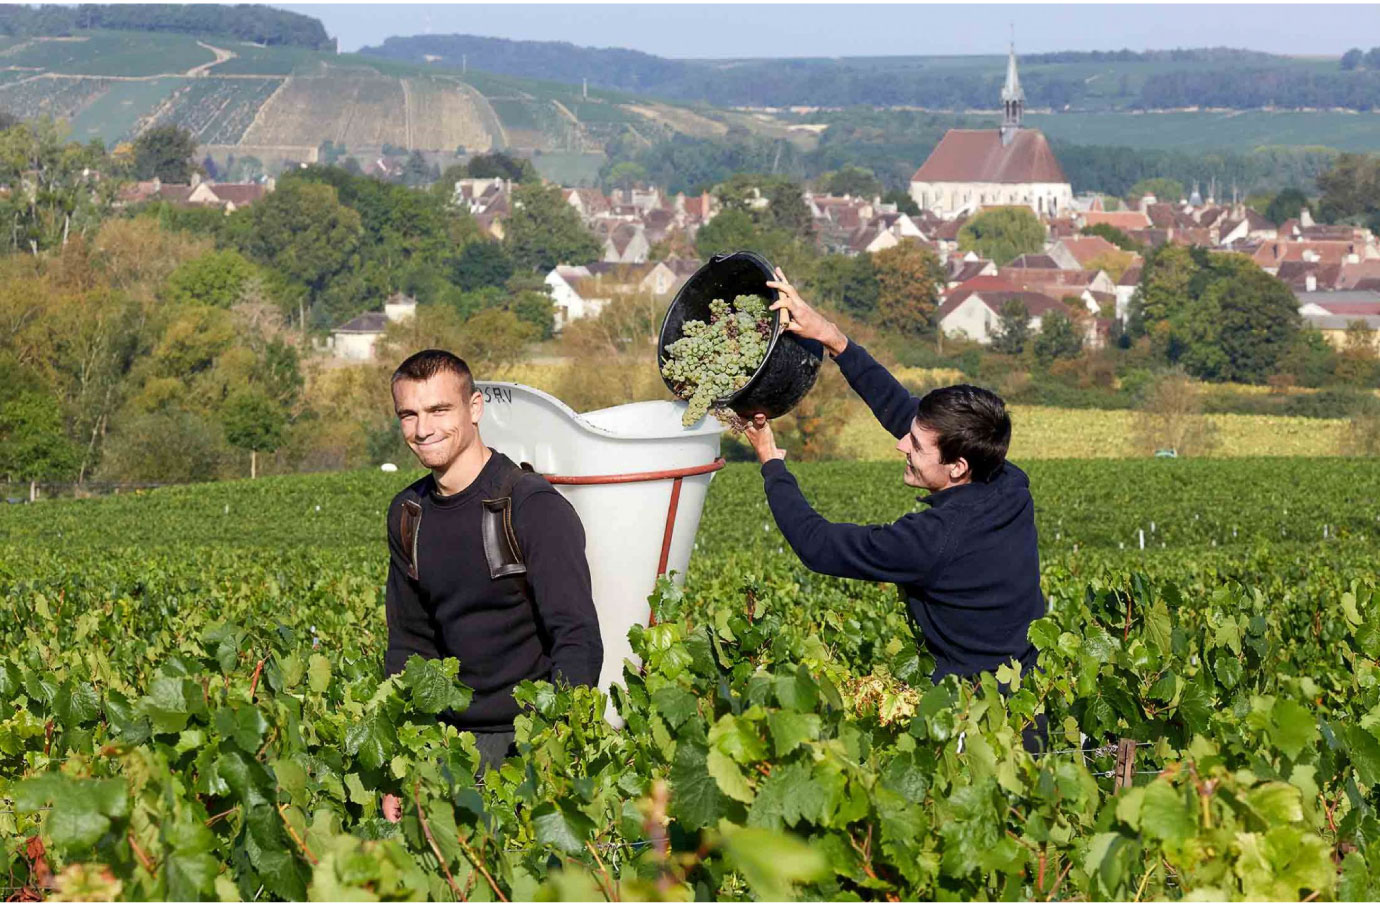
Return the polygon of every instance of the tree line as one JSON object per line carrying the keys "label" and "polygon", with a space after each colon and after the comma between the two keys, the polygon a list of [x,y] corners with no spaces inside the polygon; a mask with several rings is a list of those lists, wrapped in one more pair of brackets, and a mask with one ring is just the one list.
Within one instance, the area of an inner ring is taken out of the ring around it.
{"label": "tree line", "polygon": [[[626,49],[577,47],[566,42],[516,41],[467,35],[392,37],[362,53],[419,63],[460,66],[463,57],[469,68],[524,78],[539,71],[547,79],[577,85],[586,78],[591,86],[716,105],[864,107],[915,106],[952,110],[989,109],[996,105],[1004,73],[1001,66],[955,71],[935,66],[924,57],[878,60],[817,59],[743,60],[725,68],[700,60],[672,60]],[[1380,81],[1344,56],[1339,72],[1318,72],[1272,54],[1230,48],[1207,48],[1154,51],[1060,52],[1021,55],[1021,80],[1030,106],[1059,110],[1156,109],[1203,106],[1249,109],[1267,106],[1370,109],[1380,103]],[[1118,90],[1108,93],[1104,83],[1090,83],[1088,71],[1069,71],[1065,66],[1081,64],[1113,65],[1156,63],[1157,68],[1142,79],[1129,70],[1111,73]]]}
{"label": "tree line", "polygon": [[17,37],[42,36],[67,36],[83,30],[96,29],[217,35],[227,35],[260,44],[298,46],[313,49],[335,51],[335,43],[327,35],[320,21],[309,16],[261,5],[183,4],[114,4],[43,5],[7,5],[0,10],[0,33]]}
{"label": "tree line", "polygon": [[[400,291],[419,299],[419,315],[384,338],[384,351],[422,343],[464,347],[475,366],[487,369],[515,360],[528,343],[550,336],[554,309],[541,277],[558,261],[594,259],[602,247],[555,188],[530,178],[516,187],[503,241],[489,237],[451,196],[455,178],[498,172],[527,177],[530,165],[495,155],[476,158],[431,187],[415,188],[321,166],[289,171],[263,200],[228,214],[218,208],[187,209],[164,203],[117,205],[120,186],[139,176],[183,181],[195,168],[185,136],[158,134],[119,153],[66,141],[51,122],[17,123],[0,134],[0,180],[33,190],[8,193],[0,202],[9,253],[0,257],[0,383],[13,392],[0,402],[0,480],[201,480],[258,468],[260,456],[279,450],[276,467],[338,467],[396,444],[396,432],[378,398],[350,398],[351,387],[324,384],[302,365],[303,355],[331,328]],[[344,420],[322,432],[321,418]]]}
{"label": "tree line", "polygon": [[[617,166],[634,163],[642,179],[676,192],[696,193],[738,172],[768,172],[807,181],[851,165],[874,173],[883,191],[908,191],[910,177],[950,128],[995,128],[997,123],[989,118],[956,116],[910,111],[854,111],[818,115],[830,124],[814,150],[805,152],[786,140],[759,136],[742,129],[731,129],[723,137],[711,138],[678,134],[649,145],[629,137],[608,144],[609,158],[600,173],[604,185],[612,184]],[[1276,192],[1292,185],[1313,193],[1317,177],[1331,166],[1339,152],[1327,148],[1265,147],[1244,151],[1229,150],[1200,152],[1087,145],[1051,140],[1051,145],[1075,192],[1096,191],[1123,196],[1139,181],[1158,177],[1171,178],[1186,185],[1217,180],[1219,199],[1236,185],[1242,197],[1253,192]]]}

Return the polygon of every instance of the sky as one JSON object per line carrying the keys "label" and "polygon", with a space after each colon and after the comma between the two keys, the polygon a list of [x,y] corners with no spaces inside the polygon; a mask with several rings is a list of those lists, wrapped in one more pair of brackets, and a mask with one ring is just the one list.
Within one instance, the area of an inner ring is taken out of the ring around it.
{"label": "sky", "polygon": [[1066,50],[1160,49],[1224,46],[1287,54],[1337,56],[1355,44],[1380,44],[1380,4],[1189,4],[1173,5],[1105,4],[895,4],[891,5],[793,4],[716,5],[710,4],[272,4],[321,19],[328,33],[339,38],[341,51],[353,51],[395,35],[460,33],[520,40],[567,41],[581,46],[629,48],[664,57],[683,58],[988,54],[1004,52],[1013,26],[1018,54]]}

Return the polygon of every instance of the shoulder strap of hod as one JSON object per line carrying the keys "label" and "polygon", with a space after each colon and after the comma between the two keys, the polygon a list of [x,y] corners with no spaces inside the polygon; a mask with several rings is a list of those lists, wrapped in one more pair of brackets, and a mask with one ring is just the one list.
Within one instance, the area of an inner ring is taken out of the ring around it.
{"label": "shoulder strap of hod", "polygon": [[400,536],[405,572],[414,581],[419,579],[418,560],[418,541],[422,516],[422,508],[418,500],[409,496],[403,500],[400,515]]}
{"label": "shoulder strap of hod", "polygon": [[512,511],[512,499],[514,488],[525,476],[536,473],[529,463],[509,468],[504,477],[497,494],[494,498],[483,500],[482,527],[482,540],[491,578],[495,579],[526,574],[526,568],[517,536],[513,526]]}

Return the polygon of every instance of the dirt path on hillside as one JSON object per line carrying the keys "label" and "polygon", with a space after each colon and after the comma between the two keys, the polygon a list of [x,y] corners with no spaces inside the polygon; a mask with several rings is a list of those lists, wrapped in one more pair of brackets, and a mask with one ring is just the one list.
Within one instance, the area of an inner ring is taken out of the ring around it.
{"label": "dirt path on hillside", "polygon": [[196,77],[204,75],[213,67],[238,56],[234,52],[213,46],[198,40],[197,45],[212,52],[215,56],[216,60],[191,68],[183,74],[189,77]]}

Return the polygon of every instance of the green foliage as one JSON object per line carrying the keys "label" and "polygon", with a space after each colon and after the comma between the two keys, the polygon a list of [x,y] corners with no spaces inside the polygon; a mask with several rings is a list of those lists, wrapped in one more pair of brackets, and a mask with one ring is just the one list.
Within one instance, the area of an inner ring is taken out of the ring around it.
{"label": "green foliage", "polygon": [[1147,257],[1128,318],[1128,331],[1132,336],[1149,335],[1156,351],[1166,362],[1181,364],[1191,375],[1204,379],[1259,383],[1286,362],[1300,330],[1296,299],[1287,287],[1241,255],[1209,255],[1203,250],[1165,245]]}
{"label": "green foliage", "polygon": [[1337,157],[1331,168],[1317,177],[1317,185],[1321,195],[1318,207],[1319,217],[1328,222],[1336,222],[1350,218],[1367,217],[1380,209],[1380,159],[1372,155],[1348,153]]}
{"label": "green foliage", "polygon": [[224,442],[223,435],[208,417],[186,410],[170,408],[148,413],[127,413],[114,424],[105,445],[97,477],[104,479],[139,482],[163,482],[180,483],[212,480],[217,476]]}
{"label": "green foliage", "polygon": [[[1364,463],[1329,463],[1334,482],[1317,485],[1318,462],[1143,461],[1033,463],[1048,614],[1029,629],[1042,669],[932,685],[893,588],[812,575],[779,545],[754,466],[729,466],[714,481],[685,588],[663,582],[650,599],[658,621],[630,633],[642,666],[627,669],[612,701],[627,727],[605,724],[603,693],[528,682],[516,689],[518,761],[477,780],[474,743],[433,716],[467,703],[453,661],[412,660],[393,678],[380,671],[382,527],[377,505],[411,477],[373,473],[276,478],[26,508],[0,524],[1,660],[0,827],[10,838],[40,837],[62,895],[119,884],[118,899],[444,897],[504,898],[899,899],[1372,899],[1380,889],[1372,790],[1380,775],[1380,740],[1370,718],[1380,704],[1373,511],[1342,501],[1376,493],[1377,471]],[[916,505],[893,464],[828,463],[794,469],[828,518],[888,522]],[[1052,753],[1030,757],[1017,733],[1040,708],[1049,716]],[[1140,742],[1132,786],[1113,788],[1114,742],[1123,736]],[[32,861],[11,847],[1,856],[17,887],[36,883]],[[381,794],[402,798],[401,822],[381,819]],[[1144,528],[1148,549],[1117,550]],[[1337,515],[1330,541],[1313,529]]]}
{"label": "green foliage", "polygon": [[156,178],[165,183],[178,184],[187,184],[196,170],[197,141],[189,131],[173,124],[153,127],[141,133],[134,143],[134,174],[137,178],[146,180]]}
{"label": "green foliage", "polygon": [[564,201],[559,187],[530,183],[515,187],[512,194],[513,210],[505,224],[504,246],[516,269],[544,274],[559,264],[576,264],[589,262],[599,257],[602,247],[596,238],[582,223],[577,212]]}
{"label": "green foliage", "polygon": [[1082,351],[1083,337],[1080,326],[1067,315],[1059,311],[1050,310],[1041,317],[1040,329],[1032,344],[1032,348],[1037,360],[1047,365],[1058,359],[1075,357]]}
{"label": "green foliage", "polygon": [[503,286],[514,274],[514,264],[503,245],[494,241],[477,240],[466,244],[454,260],[452,276],[453,282],[461,289],[467,292],[490,286]]}
{"label": "green foliage", "polygon": [[1083,227],[1079,232],[1084,236],[1100,236],[1123,250],[1140,253],[1144,251],[1144,246],[1132,239],[1123,231],[1107,223],[1099,223]]}
{"label": "green foliage", "polygon": [[606,188],[627,190],[639,185],[647,184],[649,176],[645,167],[636,161],[622,161],[612,165],[603,180],[603,184]]}
{"label": "green foliage", "polygon": [[863,254],[854,256],[840,255],[828,255],[821,258],[808,288],[809,297],[838,308],[864,320],[872,319],[877,310],[880,288],[876,267],[872,255]]}
{"label": "green foliage", "polygon": [[41,35],[70,35],[74,32],[96,29],[183,33],[198,35],[230,35],[255,44],[292,45],[334,51],[334,43],[327,35],[320,21],[302,14],[266,7],[213,4],[191,6],[172,4],[87,4],[68,6],[46,4],[38,7],[19,6],[6,10],[0,20],[0,33],[18,36]]}
{"label": "green foliage", "polygon": [[207,254],[182,264],[170,274],[163,288],[163,298],[172,305],[204,305],[227,309],[241,300],[256,272],[254,266],[233,248]]}
{"label": "green foliage", "polygon": [[1153,195],[1158,201],[1170,203],[1177,203],[1186,196],[1183,183],[1175,179],[1164,177],[1153,177],[1140,180],[1130,187],[1125,196],[1129,203],[1133,205],[1146,195]]}
{"label": "green foliage", "polygon": [[235,242],[245,255],[280,274],[288,283],[316,302],[336,285],[336,276],[343,276],[363,236],[360,213],[340,203],[335,187],[302,180],[284,179],[273,193],[251,207],[243,220],[236,218]]}
{"label": "green foliage", "polygon": [[898,212],[917,217],[920,213],[919,206],[907,191],[893,189],[885,193],[882,198],[882,202],[897,205]]}
{"label": "green foliage", "polygon": [[256,452],[274,450],[282,443],[286,420],[281,408],[263,392],[240,391],[228,399],[222,409],[222,417],[227,441],[232,445],[245,450]]}
{"label": "green foliage", "polygon": [[703,418],[713,404],[721,401],[746,385],[765,359],[772,332],[771,320],[765,300],[755,295],[738,295],[731,304],[719,298],[710,302],[709,321],[686,320],[681,329],[681,336],[667,346],[662,373],[677,389],[677,394],[689,402],[682,419],[685,426],[691,426]]}
{"label": "green foliage", "polygon": [[824,174],[816,179],[816,191],[834,195],[849,195],[866,198],[870,198],[882,194],[883,186],[872,171],[864,167],[848,165],[832,172]]}
{"label": "green foliage", "polygon": [[965,251],[975,251],[981,256],[993,261],[999,266],[1004,266],[1022,254],[1039,252],[1044,246],[1046,238],[1044,226],[1034,212],[1024,206],[986,210],[966,222],[959,232],[959,248]]}
{"label": "green foliage", "polygon": [[1004,303],[999,314],[998,322],[991,339],[991,347],[994,352],[1011,355],[1018,355],[1022,353],[1030,337],[1030,316],[1025,304],[1019,299],[1011,299]]}
{"label": "green foliage", "polygon": [[491,153],[475,155],[466,162],[464,175],[470,178],[501,178],[520,183],[539,183],[541,179],[529,159],[515,157],[496,151]]}
{"label": "green foliage", "polygon": [[939,294],[946,281],[946,272],[938,256],[932,249],[917,242],[903,241],[872,256],[878,285],[877,323],[910,336],[932,332],[936,327],[934,320],[940,301]]}
{"label": "green foliage", "polygon": [[719,253],[730,253],[741,250],[753,250],[765,255],[765,246],[778,244],[786,238],[774,231],[766,233],[758,229],[750,214],[742,210],[727,210],[716,215],[710,222],[699,229],[696,234],[696,250],[701,257],[707,258]]}
{"label": "green foliage", "polygon": [[1295,187],[1288,187],[1275,194],[1264,211],[1264,216],[1271,222],[1277,225],[1283,224],[1289,220],[1299,218],[1302,212],[1306,210],[1312,211],[1312,207],[1307,196],[1299,189]]}
{"label": "green foliage", "polygon": [[30,186],[32,190],[7,192],[0,200],[0,215],[8,225],[3,247],[10,253],[22,251],[36,255],[41,251],[58,247],[75,237],[92,235],[112,209],[117,179],[95,181],[89,173],[119,171],[98,141],[85,145],[65,141],[65,131],[49,118],[28,123],[11,124],[0,133],[0,183],[10,186]]}
{"label": "green foliage", "polygon": [[25,390],[0,401],[0,473],[13,481],[39,481],[66,480],[74,475],[81,462],[80,454],[73,443],[67,439],[60,403],[53,395],[33,390]]}
{"label": "green foliage", "polygon": [[433,164],[428,164],[424,155],[418,150],[413,150],[407,157],[399,178],[401,184],[410,188],[422,188],[430,185],[440,178],[440,170]]}

